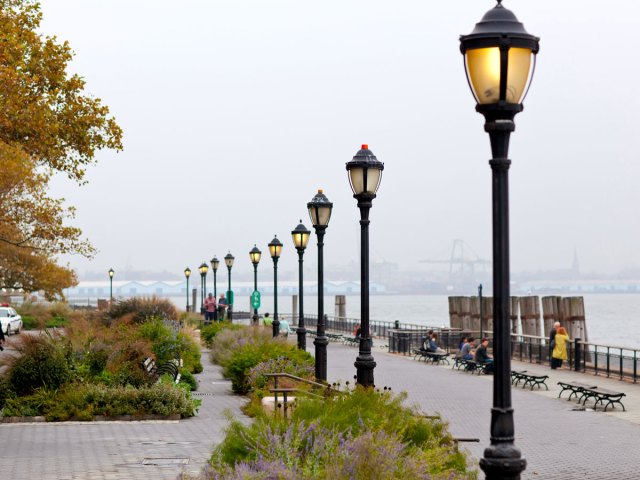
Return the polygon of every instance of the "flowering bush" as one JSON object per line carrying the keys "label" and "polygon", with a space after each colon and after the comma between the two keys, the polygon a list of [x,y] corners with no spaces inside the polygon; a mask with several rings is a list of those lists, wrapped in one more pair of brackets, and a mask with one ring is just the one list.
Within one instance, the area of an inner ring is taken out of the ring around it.
{"label": "flowering bush", "polygon": [[[307,420],[310,410],[304,406],[311,400],[300,399],[298,408],[293,411],[291,420],[287,423],[279,417],[260,416],[250,427],[235,421],[228,427],[225,440],[214,450],[209,467],[199,477],[208,480],[236,479],[359,480],[418,479],[476,479],[476,472],[466,472],[466,456],[456,451],[454,443],[442,422],[421,417],[412,409],[401,405],[403,397],[360,389],[352,393],[312,402],[328,407],[314,420]],[[433,432],[428,442],[420,435],[406,434],[405,425],[392,423],[401,417],[413,418],[409,423],[422,425]],[[373,408],[373,413],[364,419],[355,407],[363,400],[367,406]],[[351,422],[329,420],[338,410],[343,410],[344,416],[352,418]],[[403,411],[398,417],[395,412],[385,413],[391,405]],[[304,410],[302,416],[298,409]]]}
{"label": "flowering bush", "polygon": [[265,374],[272,373],[286,373],[303,378],[312,378],[315,373],[313,364],[308,362],[299,363],[285,356],[280,356],[260,363],[249,369],[247,377],[247,382],[251,390],[257,390],[265,388],[269,379]]}

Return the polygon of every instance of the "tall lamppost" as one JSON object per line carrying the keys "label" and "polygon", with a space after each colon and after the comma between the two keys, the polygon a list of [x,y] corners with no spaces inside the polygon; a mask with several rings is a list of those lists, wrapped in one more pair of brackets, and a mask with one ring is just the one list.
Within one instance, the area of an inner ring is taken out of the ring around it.
{"label": "tall lamppost", "polygon": [[328,340],[325,333],[324,304],[323,245],[324,235],[330,219],[333,205],[324,194],[322,189],[319,189],[317,193],[307,205],[310,217],[317,236],[318,256],[318,309],[317,334],[314,341],[315,349],[315,375],[318,380],[326,381],[327,377],[327,348]]}
{"label": "tall lamppost", "polygon": [[480,335],[481,339],[484,337],[483,332],[483,287],[481,283],[478,287],[479,304],[480,322]]}
{"label": "tall lamppost", "polygon": [[199,270],[201,277],[201,309],[200,307],[201,314],[204,314],[204,300],[206,296],[206,276],[208,271],[208,267],[205,261],[199,266]]}
{"label": "tall lamppost", "polygon": [[233,293],[231,289],[231,270],[233,266],[234,262],[234,256],[229,252],[224,258],[224,260],[228,270],[228,281],[227,304],[228,304],[227,311],[227,317],[229,321],[232,321],[233,301]]}
{"label": "tall lamppost", "polygon": [[303,293],[303,255],[309,240],[310,232],[302,223],[302,219],[296,228],[291,232],[294,244],[295,247],[298,253],[299,271],[299,316],[298,327],[296,331],[297,335],[297,344],[299,349],[306,350],[306,332],[304,320]]}
{"label": "tall lamppost", "polygon": [[188,312],[190,311],[189,298],[189,278],[191,274],[191,271],[189,267],[185,268],[184,272],[186,279],[186,311]]}
{"label": "tall lamppost", "polygon": [[111,267],[108,272],[109,277],[110,281],[110,303],[112,303],[113,297],[113,283],[114,271]]}
{"label": "tall lamppost", "polygon": [[[249,253],[250,259],[253,265],[254,269],[254,292],[258,292],[257,281],[257,269],[259,262],[261,258],[261,252],[254,243],[254,246]],[[253,322],[256,326],[258,322],[258,309],[254,307],[253,318]]]}
{"label": "tall lamppost", "polygon": [[369,326],[369,212],[378,189],[384,164],[379,161],[367,145],[363,145],[346,167],[348,172],[350,184],[360,212],[361,238],[361,333],[359,348],[359,354],[354,365],[357,370],[357,383],[366,387],[374,387],[374,378],[373,371],[376,365],[371,352],[371,346]]}
{"label": "tall lamppost", "polygon": [[467,79],[477,102],[476,110],[485,117],[485,131],[489,134],[493,158],[489,162],[492,172],[493,262],[494,375],[493,384],[493,407],[491,413],[491,445],[485,449],[480,465],[488,479],[520,479],[527,463],[514,443],[514,422],[511,401],[510,368],[510,330],[509,326],[510,294],[508,199],[508,170],[511,162],[508,158],[509,135],[515,130],[514,116],[523,110],[522,101],[526,94],[535,64],[535,57],[539,49],[539,38],[529,34],[511,11],[503,7],[498,0],[498,4],[484,15],[471,34],[460,36],[460,48],[464,56]]}
{"label": "tall lamppost", "polygon": [[279,334],[279,326],[280,324],[278,314],[278,302],[277,279],[277,265],[279,257],[280,257],[283,245],[274,234],[274,238],[268,245],[271,258],[272,256],[274,267],[274,315],[272,325],[273,337],[277,337]]}
{"label": "tall lamppost", "polygon": [[215,255],[214,256],[210,261],[213,274],[213,290],[214,298],[217,298],[217,284],[216,286],[217,279],[216,281],[217,272],[219,265],[219,261]]}

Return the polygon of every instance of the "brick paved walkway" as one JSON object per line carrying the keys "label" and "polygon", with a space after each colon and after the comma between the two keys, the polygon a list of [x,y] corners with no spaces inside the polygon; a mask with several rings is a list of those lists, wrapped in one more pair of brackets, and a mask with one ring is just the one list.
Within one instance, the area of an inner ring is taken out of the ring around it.
{"label": "brick paved walkway", "polygon": [[[222,378],[219,367],[212,365],[205,351],[202,359],[205,371],[197,377],[201,385],[196,396],[203,401],[197,417],[179,421],[120,422],[78,422],[33,424],[0,424],[0,478],[16,480],[95,480],[175,479],[180,471],[199,472],[210,456],[213,446],[223,438],[222,429],[228,424],[222,412],[228,408],[237,418],[243,418],[239,408],[246,401],[242,398],[231,394],[230,383]],[[166,466],[144,465],[145,458],[149,464],[167,462]]]}
{"label": "brick paved walkway", "polygon": [[[515,362],[512,368],[540,372],[554,376],[547,381],[550,391],[539,392],[513,388],[512,397],[515,414],[516,443],[529,463],[522,479],[536,478],[566,480],[606,479],[627,480],[640,478],[640,463],[636,457],[640,440],[640,386],[568,371],[553,372],[548,368]],[[418,404],[426,414],[437,412],[450,424],[450,430],[455,437],[480,438],[480,443],[461,443],[477,460],[489,442],[489,427],[492,398],[492,376],[477,376],[454,370],[449,366],[435,366],[376,350],[374,356],[377,366],[374,372],[376,386],[389,386],[396,391],[407,391],[409,402]],[[628,413],[610,413],[570,410],[577,404],[556,398],[560,390],[555,382],[569,378],[582,382],[591,381],[602,387],[626,392],[629,396],[624,401]],[[357,349],[330,343],[328,354],[328,380],[353,380]]]}

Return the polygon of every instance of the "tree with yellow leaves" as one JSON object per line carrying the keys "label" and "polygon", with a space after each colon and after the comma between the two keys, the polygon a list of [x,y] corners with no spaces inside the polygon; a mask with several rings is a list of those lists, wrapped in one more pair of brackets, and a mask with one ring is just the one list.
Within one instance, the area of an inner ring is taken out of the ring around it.
{"label": "tree with yellow leaves", "polygon": [[47,193],[50,177],[59,171],[80,184],[84,183],[85,168],[95,162],[95,152],[103,148],[122,150],[122,131],[100,99],[85,95],[82,77],[67,74],[67,66],[73,55],[68,43],[38,33],[41,15],[38,2],[33,0],[0,0],[0,287],[32,292],[42,290],[47,297],[61,296],[63,289],[77,283],[74,271],[57,264],[56,257],[61,254],[93,255],[94,249],[81,235],[81,230],[66,223],[74,217],[74,208],[65,207],[63,200],[50,198]]}

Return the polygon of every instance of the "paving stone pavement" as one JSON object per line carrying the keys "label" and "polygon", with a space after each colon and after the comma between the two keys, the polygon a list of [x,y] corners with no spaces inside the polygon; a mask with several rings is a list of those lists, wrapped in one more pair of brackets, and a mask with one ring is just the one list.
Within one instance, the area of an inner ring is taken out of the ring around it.
{"label": "paving stone pavement", "polygon": [[[522,479],[539,478],[565,480],[605,479],[628,480],[640,478],[640,463],[637,454],[640,443],[640,386],[598,376],[573,372],[567,370],[553,371],[542,366],[513,362],[513,369],[544,372],[552,377],[547,381],[550,391],[531,391],[516,387],[512,387],[512,402],[515,413],[516,442],[528,464]],[[374,372],[376,386],[389,386],[396,392],[407,391],[409,403],[417,404],[427,414],[439,413],[448,423],[454,438],[479,438],[481,442],[460,444],[473,456],[475,466],[489,442],[490,410],[492,402],[492,375],[479,376],[452,369],[448,366],[436,366],[415,361],[411,358],[387,353],[378,348],[373,352],[377,365]],[[572,411],[576,404],[557,397],[560,390],[556,382],[568,379],[584,382],[592,381],[600,387],[627,393],[624,402],[628,412]],[[328,381],[348,380],[352,382],[355,371],[353,364],[358,353],[356,348],[330,343],[328,353]]]}
{"label": "paving stone pavement", "polygon": [[[197,417],[178,421],[110,422],[88,422],[0,424],[0,478],[16,480],[104,480],[175,479],[181,471],[196,473],[204,466],[211,453],[213,446],[223,439],[223,428],[228,424],[223,411],[228,410],[236,417],[247,420],[239,409],[246,399],[232,394],[229,381],[223,380],[220,367],[210,364],[206,350],[202,359],[204,373],[197,375],[200,385],[196,396],[203,401]],[[145,458],[150,465],[144,465]],[[167,465],[157,465],[163,462]]]}

